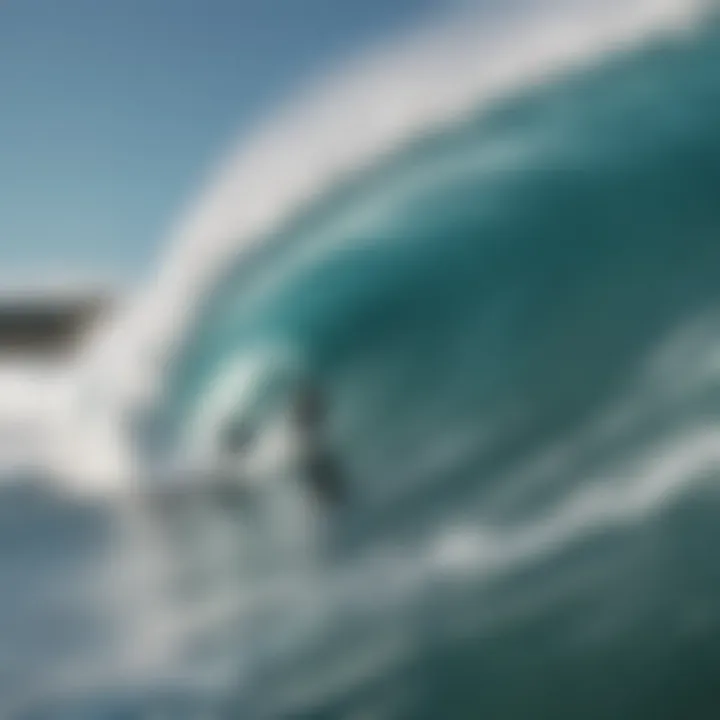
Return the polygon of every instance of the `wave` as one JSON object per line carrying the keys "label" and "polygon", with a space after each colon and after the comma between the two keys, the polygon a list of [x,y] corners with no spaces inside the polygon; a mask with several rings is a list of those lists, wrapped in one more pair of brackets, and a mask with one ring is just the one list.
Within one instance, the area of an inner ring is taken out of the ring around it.
{"label": "wave", "polygon": [[704,17],[707,3],[666,0],[638,0],[628,3],[610,2],[552,3],[495,18],[476,9],[457,10],[428,27],[417,29],[326,77],[269,120],[255,136],[243,139],[238,150],[227,158],[194,209],[182,220],[170,240],[170,252],[150,286],[133,299],[117,321],[108,325],[92,345],[85,364],[94,368],[85,374],[102,373],[111,406],[131,406],[161,393],[166,364],[189,333],[194,319],[229,263],[242,262],[251,249],[264,246],[293,215],[303,211],[338,185],[363,174],[417,139],[458,123],[464,116],[477,114],[479,104],[490,107],[500,98],[577,71],[664,33],[682,37]]}
{"label": "wave", "polygon": [[[575,176],[587,185],[589,212],[597,213],[603,202],[621,219],[634,203],[618,189],[603,197],[607,184],[636,172],[642,179],[646,161],[660,162],[695,133],[709,133],[701,104],[712,99],[712,80],[705,76],[706,54],[714,39],[699,34],[680,41],[661,39],[643,49],[612,56],[593,67],[507,98],[422,138],[349,179],[282,221],[275,232],[251,236],[264,239],[255,252],[243,252],[197,295],[188,292],[196,317],[175,351],[179,359],[166,376],[172,412],[178,418],[203,396],[199,386],[245,346],[261,343],[294,343],[297,351],[319,355],[308,362],[324,363],[351,345],[356,356],[367,357],[371,343],[358,341],[361,332],[382,333],[376,322],[380,306],[393,307],[394,297],[414,297],[416,284],[423,294],[445,292],[446,283],[454,283],[454,300],[420,301],[426,325],[455,314],[450,326],[478,331],[477,304],[492,301],[493,312],[511,314],[529,292],[518,280],[528,272],[522,263],[538,251],[528,219],[513,216],[515,207],[527,207],[526,213],[557,213],[555,204]],[[494,283],[487,269],[512,250],[519,256],[502,280]],[[564,234],[571,214],[536,217],[538,232],[546,236],[551,222]],[[681,97],[676,84],[661,85],[666,74],[692,76],[697,87]],[[563,263],[590,262],[578,249],[570,248]],[[596,256],[602,262],[613,263],[610,245]],[[639,199],[652,203],[655,189],[650,187]],[[667,111],[673,101],[682,103],[683,113]],[[644,216],[649,224],[659,222],[649,207]],[[452,233],[443,247],[435,235]],[[642,138],[632,125],[633,117],[643,130]],[[560,253],[564,235],[554,244]],[[635,202],[638,218],[644,213]]]}
{"label": "wave", "polygon": [[[129,685],[190,686],[214,675],[217,716],[270,717],[476,717],[650,716],[656,707],[682,718],[709,698],[717,663],[717,573],[710,553],[715,541],[720,367],[715,329],[720,308],[717,186],[720,179],[720,30],[715,15],[662,2],[577,8],[557,43],[542,12],[526,21],[543,40],[526,41],[515,65],[519,34],[486,50],[515,68],[485,78],[478,60],[456,90],[440,91],[469,61],[476,32],[453,21],[368,65],[318,112],[340,133],[325,137],[309,103],[245,148],[191,221],[150,306],[173,299],[153,344],[142,348],[157,367],[142,380],[154,405],[143,430],[150,457],[210,452],[225,422],[239,415],[263,426],[266,406],[282,406],[308,375],[325,391],[330,407],[330,439],[351,489],[351,503],[329,521],[309,563],[292,566],[274,556],[273,536],[287,528],[242,512],[190,496],[187,507],[160,507],[160,520],[141,503],[122,507],[128,537],[140,538],[130,555],[148,562],[149,592],[128,609],[127,653],[118,662]],[[334,115],[333,104],[355,93],[360,100],[405,83],[426,52],[429,59],[413,105],[401,92],[398,102],[408,113],[364,134],[351,113]],[[467,42],[443,61],[438,49],[461,35]],[[695,658],[688,674],[677,657]],[[158,588],[171,574],[173,590]]]}

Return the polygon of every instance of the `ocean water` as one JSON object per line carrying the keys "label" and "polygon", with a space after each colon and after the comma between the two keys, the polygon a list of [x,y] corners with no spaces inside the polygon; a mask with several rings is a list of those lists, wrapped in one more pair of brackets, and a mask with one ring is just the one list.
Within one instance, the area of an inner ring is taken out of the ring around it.
{"label": "ocean water", "polygon": [[[718,712],[720,566],[716,558],[720,440],[720,27],[712,13],[697,27],[680,34],[660,34],[487,104],[475,113],[410,141],[301,208],[212,287],[167,372],[164,399],[143,422],[149,466],[211,447],[226,424],[238,417],[254,426],[260,446],[299,382],[311,377],[327,397],[329,433],[349,488],[348,505],[330,512],[311,508],[316,534],[307,535],[307,497],[285,495],[287,514],[268,516],[196,493],[152,502],[142,497],[84,504],[17,487],[4,491],[0,561],[3,631],[0,697],[10,718],[535,718],[705,718]],[[275,440],[257,450],[260,465],[278,457]],[[298,485],[289,476],[280,494]]]}

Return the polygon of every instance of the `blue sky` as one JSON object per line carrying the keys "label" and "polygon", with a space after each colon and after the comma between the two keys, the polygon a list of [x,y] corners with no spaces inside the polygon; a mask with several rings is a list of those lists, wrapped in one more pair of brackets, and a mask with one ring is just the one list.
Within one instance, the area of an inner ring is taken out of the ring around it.
{"label": "blue sky", "polygon": [[176,217],[197,190],[207,170],[244,129],[252,128],[297,83],[375,40],[418,21],[441,6],[441,0],[0,0],[0,277],[44,275],[69,270],[96,271],[125,282],[145,271]]}

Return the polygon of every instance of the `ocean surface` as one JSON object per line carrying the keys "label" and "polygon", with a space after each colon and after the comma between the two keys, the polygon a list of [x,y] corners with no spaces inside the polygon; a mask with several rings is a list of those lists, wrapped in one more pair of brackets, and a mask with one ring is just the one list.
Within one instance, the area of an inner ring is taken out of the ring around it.
{"label": "ocean surface", "polygon": [[279,458],[274,424],[298,383],[311,379],[327,400],[329,437],[348,485],[348,503],[335,510],[319,510],[301,495],[289,469],[278,514],[234,506],[197,492],[157,498],[70,500],[36,480],[7,483],[0,492],[0,716],[19,719],[232,718],[425,719],[712,718],[720,706],[720,564],[717,557],[720,453],[720,26],[713,13],[679,34],[659,34],[477,107],[477,111],[404,144],[296,211],[263,243],[226,270],[206,296],[167,373],[164,396],[137,431],[153,466],[211,449],[226,424],[239,418],[256,432],[256,464],[264,469]]}

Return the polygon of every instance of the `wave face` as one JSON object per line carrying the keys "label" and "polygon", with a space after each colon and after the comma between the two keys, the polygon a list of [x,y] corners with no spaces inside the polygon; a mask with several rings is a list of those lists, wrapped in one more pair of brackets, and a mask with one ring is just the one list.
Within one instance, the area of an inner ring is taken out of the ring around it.
{"label": "wave face", "polygon": [[[262,425],[268,405],[282,405],[298,378],[312,376],[327,392],[334,446],[340,451],[353,499],[334,534],[336,557],[280,574],[269,587],[235,557],[196,584],[228,613],[196,617],[169,700],[155,689],[149,706],[243,718],[620,718],[695,717],[712,714],[720,650],[719,577],[713,550],[717,529],[717,467],[720,456],[720,350],[716,330],[720,314],[720,26],[712,19],[683,36],[657,38],[521,92],[412,142],[300,210],[249,256],[245,255],[208,294],[167,378],[165,402],[154,417],[153,451],[164,455],[211,443],[228,416],[243,415]],[[239,516],[230,520],[219,512],[193,515],[171,546],[170,557],[207,542],[209,558],[236,542],[265,544]],[[198,666],[228,679],[221,688],[187,697]],[[142,702],[126,691],[118,707]]]}
{"label": "wave face", "polygon": [[228,269],[205,303],[169,379],[166,405],[159,419],[165,444],[174,449],[211,436],[230,414],[252,415],[264,393],[282,395],[299,375],[315,376],[330,397],[331,424],[352,486],[352,506],[345,521],[353,554],[313,583],[312,602],[285,615],[285,643],[257,673],[236,706],[262,717],[343,717],[363,711],[382,717],[687,717],[710,708],[713,669],[720,658],[717,568],[712,556],[720,433],[715,419],[720,389],[715,326],[720,308],[720,42],[720,30],[713,20],[680,38],[658,38],[494,103],[462,121],[418,139],[301,210],[256,251]]}
{"label": "wave face", "polygon": [[330,387],[347,452],[360,456],[395,447],[398,464],[407,452],[398,435],[422,448],[444,428],[492,435],[491,446],[508,446],[507,456],[519,456],[629,400],[662,344],[691,324],[708,323],[715,306],[715,181],[718,170],[716,54],[716,29],[712,24],[691,36],[660,40],[501,102],[466,121],[423,138],[299,212],[250,257],[243,256],[202,302],[202,312],[170,372],[166,435],[177,440],[201,421],[210,397],[221,396],[226,405],[242,406],[243,386],[310,371]]}

